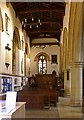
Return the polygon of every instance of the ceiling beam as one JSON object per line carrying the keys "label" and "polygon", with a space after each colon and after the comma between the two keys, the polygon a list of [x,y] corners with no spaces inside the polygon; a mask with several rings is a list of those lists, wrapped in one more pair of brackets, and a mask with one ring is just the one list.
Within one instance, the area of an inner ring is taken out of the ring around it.
{"label": "ceiling beam", "polygon": [[36,35],[37,36],[29,36],[30,38],[31,43],[34,39],[46,38],[50,38],[57,39],[60,43],[60,36],[58,35],[53,35],[47,36],[43,35],[45,36],[42,36],[38,35],[40,36]]}
{"label": "ceiling beam", "polygon": [[[35,22],[39,19],[42,21],[40,22],[47,22],[45,21],[49,22],[47,21],[52,22],[58,22],[56,21],[60,22],[64,22],[62,21],[63,17],[64,16],[59,15],[61,16],[55,15],[54,16],[52,12],[52,17],[51,19],[49,14],[49,16],[44,15],[42,11],[41,13],[43,15],[36,17],[38,16],[34,16],[32,14],[32,17],[31,16],[31,14],[24,14],[22,15],[18,14],[18,17],[19,15],[21,22],[23,19],[23,22],[25,18],[30,22]],[[31,19],[33,17],[34,17],[35,20],[33,21]],[[47,13],[46,12],[46,14],[47,14]]]}
{"label": "ceiling beam", "polygon": [[[50,11],[50,19],[54,18],[52,16],[52,11]],[[50,25],[51,29],[52,27],[52,22]],[[52,9],[52,2],[50,4]]]}
{"label": "ceiling beam", "polygon": [[35,46],[42,45],[58,45],[59,47],[60,43],[58,42],[50,42],[52,43],[48,42],[50,43],[31,43],[31,46]]}
{"label": "ceiling beam", "polygon": [[18,11],[18,14],[24,14],[37,12],[47,12],[54,11],[60,14],[62,15],[60,16],[64,16],[64,9],[58,10],[56,9],[58,8],[49,8],[51,9],[47,8],[36,8],[38,9],[34,8],[36,9],[28,10]]}
{"label": "ceiling beam", "polygon": [[32,34],[43,33],[57,33],[59,36],[61,32],[58,30],[35,30],[33,31],[28,31],[28,34]]}
{"label": "ceiling beam", "polygon": [[36,38],[56,38],[58,36],[54,35],[42,35],[44,36],[38,35],[40,36],[30,36],[30,37],[35,39]]}

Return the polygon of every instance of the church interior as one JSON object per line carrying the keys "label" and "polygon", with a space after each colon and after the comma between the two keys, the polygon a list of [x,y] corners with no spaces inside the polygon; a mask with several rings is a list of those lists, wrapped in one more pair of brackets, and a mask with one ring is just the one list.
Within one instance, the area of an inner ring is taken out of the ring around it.
{"label": "church interior", "polygon": [[17,118],[83,118],[84,108],[84,88],[83,84],[84,76],[84,44],[83,46],[84,40],[84,2],[71,2],[67,1],[59,2],[53,2],[52,0],[47,2],[38,1],[32,2],[15,2],[9,1],[11,2],[7,2],[4,0],[0,3],[0,101],[4,101],[6,98],[6,94],[8,91],[13,92],[17,92],[17,96],[16,101],[18,107],[22,102],[22,106],[16,108],[22,110],[11,114],[3,115],[0,112],[0,116],[3,118],[5,115],[6,118],[10,116]]}

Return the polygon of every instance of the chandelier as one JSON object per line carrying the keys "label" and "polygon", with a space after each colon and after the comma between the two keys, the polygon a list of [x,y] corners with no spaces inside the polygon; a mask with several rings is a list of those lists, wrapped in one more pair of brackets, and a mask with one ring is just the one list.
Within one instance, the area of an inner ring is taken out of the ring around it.
{"label": "chandelier", "polygon": [[29,26],[30,29],[32,29],[34,25],[35,28],[39,28],[42,24],[41,20],[40,19],[36,19],[38,20],[36,21],[33,16],[31,19],[31,22],[29,22],[27,18],[23,19],[22,22],[22,26],[25,28]]}

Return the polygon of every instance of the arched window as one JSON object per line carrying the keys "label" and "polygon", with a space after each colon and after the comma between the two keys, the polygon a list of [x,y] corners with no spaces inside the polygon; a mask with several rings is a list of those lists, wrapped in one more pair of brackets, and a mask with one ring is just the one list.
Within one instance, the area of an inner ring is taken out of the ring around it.
{"label": "arched window", "polygon": [[38,57],[38,70],[39,74],[46,74],[47,72],[47,60],[46,56],[42,55],[41,55],[39,56]]}

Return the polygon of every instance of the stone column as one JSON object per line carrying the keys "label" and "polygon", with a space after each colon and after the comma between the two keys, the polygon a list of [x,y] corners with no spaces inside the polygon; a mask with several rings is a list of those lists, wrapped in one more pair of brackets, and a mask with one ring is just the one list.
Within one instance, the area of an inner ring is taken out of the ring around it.
{"label": "stone column", "polygon": [[82,63],[76,62],[72,64],[71,67],[71,93],[70,102],[72,106],[81,106],[82,100],[82,65],[83,67]]}

